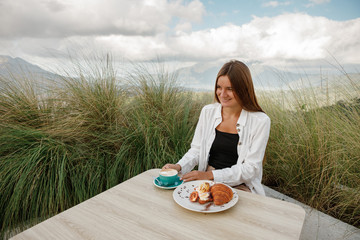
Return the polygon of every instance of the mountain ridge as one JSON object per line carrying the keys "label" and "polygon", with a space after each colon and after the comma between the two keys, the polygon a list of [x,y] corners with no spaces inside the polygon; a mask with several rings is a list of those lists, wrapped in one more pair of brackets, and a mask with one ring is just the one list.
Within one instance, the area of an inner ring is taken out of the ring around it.
{"label": "mountain ridge", "polygon": [[[356,73],[345,76],[345,74],[321,74],[293,73],[295,72],[281,70],[271,66],[263,65],[257,62],[251,62],[246,65],[248,65],[252,75],[255,88],[261,90],[286,90],[307,87],[326,87],[339,82],[350,75],[358,80],[360,78],[360,74]],[[197,63],[191,66],[177,69],[175,72],[178,76],[178,83],[186,89],[191,89],[195,91],[206,91],[213,90],[217,74],[223,63],[217,62],[213,62],[211,63]],[[30,79],[45,79],[56,80],[63,77],[57,74],[45,70],[40,67],[25,60],[19,57],[14,58],[9,56],[0,55],[0,77],[11,79],[13,77],[23,77],[24,75]]]}

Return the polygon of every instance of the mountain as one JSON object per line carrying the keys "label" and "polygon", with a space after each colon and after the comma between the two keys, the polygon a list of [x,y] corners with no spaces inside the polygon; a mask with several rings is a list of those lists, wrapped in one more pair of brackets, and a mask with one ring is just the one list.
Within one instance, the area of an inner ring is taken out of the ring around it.
{"label": "mountain", "polygon": [[291,82],[296,81],[301,78],[300,74],[287,71],[280,70],[274,67],[262,65],[263,64],[258,64],[254,63],[256,64],[249,64],[249,67],[252,75],[253,81],[255,88],[266,89],[264,90],[271,89],[269,90],[276,89],[286,88]]}
{"label": "mountain", "polygon": [[14,77],[24,77],[24,76],[30,79],[41,78],[50,79],[54,80],[60,77],[59,75],[50,72],[43,69],[36,65],[30,63],[22,59],[17,57],[13,58],[9,56],[0,55],[0,77],[2,77],[6,79],[10,79]]}
{"label": "mountain", "polygon": [[[248,65],[251,72],[255,89],[264,90],[277,90],[282,89],[284,90],[308,87],[324,87],[332,85],[336,83],[341,79],[343,79],[344,74],[340,72],[336,73],[319,74],[309,73],[303,73],[280,70],[276,68],[257,63],[249,63]],[[223,63],[215,63],[211,64],[207,63],[198,63],[192,66],[183,68],[177,70],[180,81],[184,83],[187,87],[202,91],[213,90],[217,74]],[[360,74],[355,72],[354,74],[350,74],[353,78],[359,80]]]}
{"label": "mountain", "polygon": [[188,67],[181,68],[177,70],[179,81],[181,83],[187,88],[195,89],[201,91],[213,90],[216,77],[219,70],[221,68],[221,64],[213,63],[199,63],[192,66]]}
{"label": "mountain", "polygon": [[[339,71],[320,74],[303,73],[280,70],[274,67],[264,65],[258,62],[250,62],[248,65],[251,71],[255,88],[258,90],[284,90],[308,87],[316,87],[325,88],[332,85],[346,82],[346,78],[350,77],[355,81],[359,81],[360,77],[359,72],[349,74],[345,75]],[[25,76],[27,79],[34,80],[41,86],[47,83],[58,85],[58,79],[63,77],[45,70],[20,58],[13,58],[9,56],[0,55],[0,78],[8,79],[17,78],[21,79]],[[214,87],[216,76],[224,62],[201,63],[197,63],[189,67],[184,67],[175,71],[178,76],[178,83],[185,88],[195,91],[212,91]]]}
{"label": "mountain", "polygon": [[[214,88],[215,81],[217,74],[221,67],[223,63],[219,64],[215,63],[211,64],[207,63],[199,63],[189,67],[182,68],[178,70],[178,74],[181,81],[185,83],[191,87],[197,89],[209,90]],[[299,79],[300,78],[299,74],[288,72],[281,71],[273,67],[256,64],[249,64],[249,68],[250,68],[253,79],[254,85],[256,88],[269,89],[276,89],[281,88],[285,86],[291,82]]]}

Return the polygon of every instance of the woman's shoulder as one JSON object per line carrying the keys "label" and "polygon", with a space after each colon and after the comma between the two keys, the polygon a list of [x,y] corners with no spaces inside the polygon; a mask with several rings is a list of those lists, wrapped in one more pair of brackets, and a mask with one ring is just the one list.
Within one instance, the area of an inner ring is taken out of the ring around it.
{"label": "woman's shoulder", "polygon": [[250,118],[257,119],[255,120],[262,121],[270,121],[270,120],[269,116],[266,113],[258,111],[256,112],[248,112]]}
{"label": "woman's shoulder", "polygon": [[202,109],[205,110],[213,110],[220,109],[218,108],[222,105],[219,103],[211,103],[213,104],[208,104],[203,107]]}
{"label": "woman's shoulder", "polygon": [[202,108],[201,113],[201,114],[206,116],[209,117],[213,116],[216,117],[220,114],[221,117],[221,104],[217,103],[213,103],[211,104],[206,105]]}

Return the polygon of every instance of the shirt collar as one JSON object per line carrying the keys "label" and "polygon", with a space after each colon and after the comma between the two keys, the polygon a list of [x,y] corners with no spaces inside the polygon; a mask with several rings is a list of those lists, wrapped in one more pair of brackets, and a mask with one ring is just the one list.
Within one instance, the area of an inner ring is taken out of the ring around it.
{"label": "shirt collar", "polygon": [[237,123],[238,124],[242,126],[245,126],[247,119],[248,113],[249,112],[244,109],[243,108],[241,112],[238,120]]}
{"label": "shirt collar", "polygon": [[222,119],[222,117],[221,113],[222,107],[220,103],[216,103],[218,104],[215,114],[215,119]]}

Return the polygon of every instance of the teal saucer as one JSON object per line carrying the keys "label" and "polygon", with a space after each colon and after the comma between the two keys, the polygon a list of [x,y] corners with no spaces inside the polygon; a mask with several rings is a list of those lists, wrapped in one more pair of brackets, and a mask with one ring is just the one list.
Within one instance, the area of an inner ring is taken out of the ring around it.
{"label": "teal saucer", "polygon": [[158,177],[154,179],[153,182],[154,185],[159,188],[166,189],[173,189],[177,187],[183,183],[183,180],[180,180],[180,179],[177,181],[172,185],[164,186],[166,185],[161,185],[161,181],[160,181],[159,177]]}

